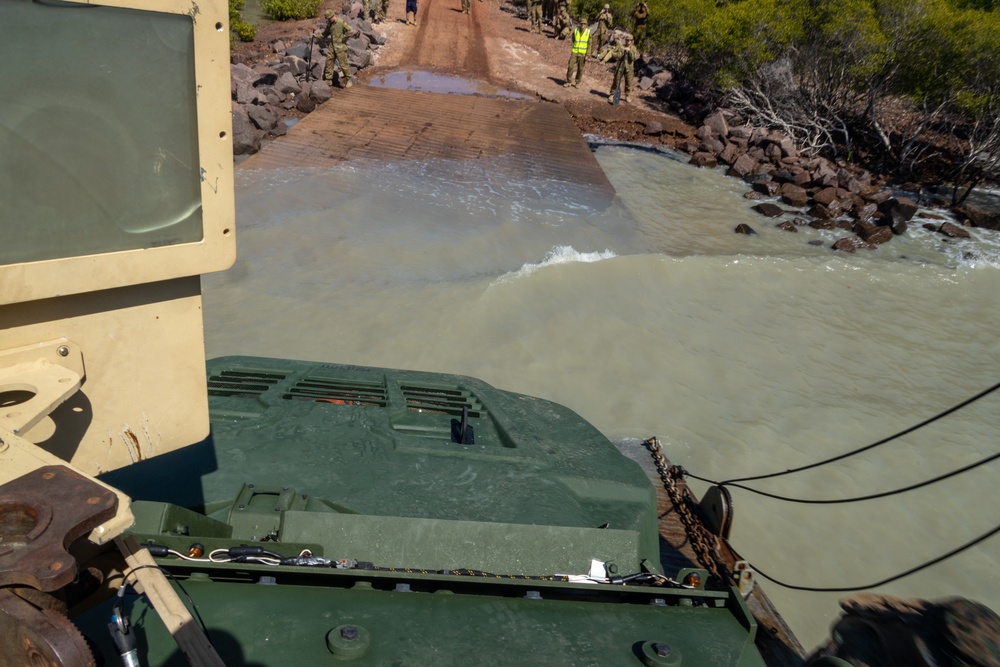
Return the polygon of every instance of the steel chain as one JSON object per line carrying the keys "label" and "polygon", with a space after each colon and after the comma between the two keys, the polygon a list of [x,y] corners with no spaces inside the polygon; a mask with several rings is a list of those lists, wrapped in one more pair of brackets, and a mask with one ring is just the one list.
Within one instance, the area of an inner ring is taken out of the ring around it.
{"label": "steel chain", "polygon": [[668,465],[664,456],[658,438],[654,436],[646,442],[650,449],[658,472],[667,493],[684,526],[686,534],[694,550],[700,565],[709,571],[710,576],[720,585],[727,585],[730,581],[728,569],[718,550],[716,536],[707,531],[701,522],[694,514],[693,508],[696,504],[690,491],[685,484],[682,490],[677,484],[684,481],[685,471],[682,466]]}

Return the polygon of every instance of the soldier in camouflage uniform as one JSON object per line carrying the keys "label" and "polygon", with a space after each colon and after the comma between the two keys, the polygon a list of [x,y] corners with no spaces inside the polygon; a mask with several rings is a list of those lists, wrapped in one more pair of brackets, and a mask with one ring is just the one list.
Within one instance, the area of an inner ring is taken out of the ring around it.
{"label": "soldier in camouflage uniform", "polygon": [[635,39],[636,46],[639,48],[644,48],[647,35],[647,27],[646,23],[649,15],[649,8],[647,3],[642,0],[640,0],[633,11],[632,16],[634,23],[634,28],[633,32]]}
{"label": "soldier in camouflage uniform", "polygon": [[613,18],[609,4],[605,4],[597,17],[597,26],[594,35],[594,40],[591,45],[591,56],[599,56],[604,48],[608,43],[613,23]]}
{"label": "soldier in camouflage uniform", "polygon": [[608,50],[600,59],[603,63],[613,57],[617,59],[617,63],[614,73],[614,77],[608,98],[609,103],[614,104],[613,95],[620,84],[624,81],[623,100],[630,103],[630,95],[634,79],[635,61],[638,55],[631,36],[627,36],[623,45],[616,46]]}
{"label": "soldier in camouflage uniform", "polygon": [[377,9],[376,22],[380,23],[386,20],[387,15],[389,6],[389,0],[372,0],[377,3]]}
{"label": "soldier in camouflage uniform", "polygon": [[534,33],[535,32],[542,33],[542,0],[527,0],[528,5],[528,17],[530,24],[530,32]]}
{"label": "soldier in camouflage uniform", "polygon": [[328,38],[328,50],[323,79],[332,83],[335,63],[339,65],[340,71],[339,82],[341,87],[348,88],[352,85],[347,53],[347,42],[353,30],[342,17],[334,17],[334,12],[329,10],[324,14],[328,22],[322,36]]}
{"label": "soldier in camouflage uniform", "polygon": [[556,15],[553,21],[554,31],[555,37],[560,40],[564,40],[572,34],[572,23],[565,6],[561,6]]}

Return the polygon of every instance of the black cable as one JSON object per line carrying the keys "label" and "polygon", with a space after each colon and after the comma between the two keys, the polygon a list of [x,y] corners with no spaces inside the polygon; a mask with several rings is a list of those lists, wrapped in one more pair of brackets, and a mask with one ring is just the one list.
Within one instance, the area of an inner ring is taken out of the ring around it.
{"label": "black cable", "polygon": [[895,434],[863,447],[814,463],[783,471],[728,480],[720,483],[710,482],[720,485],[728,485],[733,483],[759,480],[772,478],[803,471],[841,460],[869,450],[908,434],[955,412],[993,392],[1000,389],[1000,382],[991,387],[956,405],[949,409]]}
{"label": "black cable", "polygon": [[[159,570],[171,579],[184,594],[190,604],[192,612],[206,636],[210,644],[212,644],[210,633],[199,612],[192,598],[175,575],[161,566],[153,564],[145,564],[130,568],[124,575],[123,582],[119,589],[118,597],[120,602],[125,587],[133,584],[129,584],[128,580],[129,576],[140,570],[150,568]],[[114,606],[118,605],[117,601]]]}
{"label": "black cable", "polygon": [[749,565],[752,570],[772,583],[788,589],[811,592],[834,592],[839,593],[865,590],[888,584],[937,564],[974,546],[1000,532],[1000,524],[986,533],[944,554],[898,574],[873,583],[858,586],[840,587],[814,587],[794,585],[783,582],[767,574],[752,564]]}
{"label": "black cable", "polygon": [[732,488],[737,488],[773,499],[802,504],[839,504],[864,501],[895,495],[928,486],[965,472],[1000,458],[1000,451],[976,462],[933,478],[888,491],[857,497],[838,499],[806,499],[783,496],[767,492],[737,483],[727,482],[718,483],[684,471],[687,476],[710,484],[723,485]]}

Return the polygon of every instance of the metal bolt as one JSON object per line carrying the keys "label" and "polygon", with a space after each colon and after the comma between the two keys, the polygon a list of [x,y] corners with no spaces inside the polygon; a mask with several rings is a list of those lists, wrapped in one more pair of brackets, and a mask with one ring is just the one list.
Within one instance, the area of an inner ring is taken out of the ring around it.
{"label": "metal bolt", "polygon": [[241,510],[245,509],[245,505],[244,504],[240,504],[238,507],[239,510]]}
{"label": "metal bolt", "polygon": [[652,648],[655,652],[657,656],[662,657],[669,657],[672,651],[670,646],[668,644],[660,642],[652,643]]}
{"label": "metal bolt", "polygon": [[276,506],[274,509],[275,512],[280,512],[281,510],[280,506]]}
{"label": "metal bolt", "polygon": [[358,629],[354,626],[344,626],[341,630],[341,636],[345,639],[351,641],[357,639],[358,635]]}
{"label": "metal bolt", "polygon": [[60,346],[57,350],[57,352],[60,356],[65,357],[69,355],[69,348],[66,346]]}
{"label": "metal bolt", "polygon": [[250,483],[252,484],[247,484],[247,487],[250,488],[254,488],[254,484]]}

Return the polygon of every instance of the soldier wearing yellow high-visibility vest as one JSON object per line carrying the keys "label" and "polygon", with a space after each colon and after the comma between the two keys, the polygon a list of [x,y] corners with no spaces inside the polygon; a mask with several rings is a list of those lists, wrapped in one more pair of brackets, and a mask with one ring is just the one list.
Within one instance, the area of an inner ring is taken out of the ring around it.
{"label": "soldier wearing yellow high-visibility vest", "polygon": [[[590,36],[590,31],[588,23],[588,18],[585,14],[580,16],[580,22],[573,32],[573,44],[568,66],[564,87],[578,87],[581,82],[588,52]],[[574,69],[575,71],[575,82],[574,79]]]}

